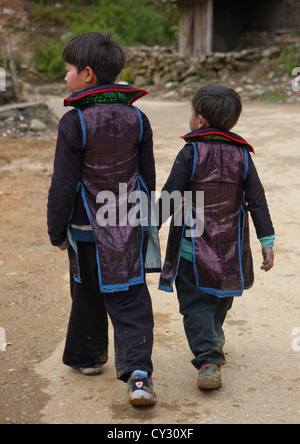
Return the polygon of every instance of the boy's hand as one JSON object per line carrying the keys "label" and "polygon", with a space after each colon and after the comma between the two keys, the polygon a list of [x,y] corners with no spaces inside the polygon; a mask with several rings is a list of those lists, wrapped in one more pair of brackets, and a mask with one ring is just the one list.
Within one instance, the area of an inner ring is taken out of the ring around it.
{"label": "boy's hand", "polygon": [[262,264],[261,269],[265,271],[266,272],[272,269],[274,264],[274,253],[273,248],[263,248],[262,251],[263,259],[264,259]]}
{"label": "boy's hand", "polygon": [[70,246],[70,245],[67,239],[65,239],[64,243],[58,246],[59,249],[63,251],[68,249]]}

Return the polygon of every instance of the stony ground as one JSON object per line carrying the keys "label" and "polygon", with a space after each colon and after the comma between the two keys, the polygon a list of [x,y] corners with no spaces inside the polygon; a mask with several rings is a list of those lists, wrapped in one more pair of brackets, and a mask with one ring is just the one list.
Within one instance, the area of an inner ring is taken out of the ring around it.
{"label": "stony ground", "polygon": [[[243,135],[256,149],[255,161],[265,187],[277,235],[275,269],[266,274],[260,271],[261,253],[252,228],[252,241],[256,278],[255,286],[236,301],[225,324],[227,365],[223,368],[223,388],[209,393],[198,392],[196,385],[197,373],[190,363],[192,358],[185,337],[175,294],[164,293],[157,290],[159,276],[153,275],[148,280],[153,300],[155,318],[154,379],[158,400],[156,408],[141,410],[128,406],[125,385],[115,380],[112,330],[111,328],[110,360],[103,375],[89,378],[82,376],[60,363],[70,308],[67,256],[49,244],[46,228],[46,205],[51,176],[55,142],[51,133],[47,139],[35,137],[12,138],[10,134],[0,137],[0,275],[1,279],[0,316],[0,328],[6,329],[6,351],[0,352],[0,424],[54,424],[58,423],[157,424],[263,423],[274,424],[299,423],[300,379],[300,353],[297,346],[300,342],[293,334],[300,325],[299,306],[299,251],[297,240],[300,234],[299,221],[300,160],[299,155],[300,126],[299,106],[246,103],[243,116],[235,130]],[[188,131],[189,106],[187,102],[152,101],[145,98],[139,105],[149,116],[153,125],[157,166],[157,190],[161,188],[167,177],[176,154],[183,144],[179,137]],[[62,114],[61,99],[51,97],[46,99],[57,114]],[[164,252],[168,229],[163,227],[161,233],[161,245]]]}

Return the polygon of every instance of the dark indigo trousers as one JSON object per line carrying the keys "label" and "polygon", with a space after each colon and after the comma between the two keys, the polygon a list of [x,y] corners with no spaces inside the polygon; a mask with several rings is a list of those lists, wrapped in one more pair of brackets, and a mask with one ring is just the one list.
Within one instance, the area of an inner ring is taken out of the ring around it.
{"label": "dark indigo trousers", "polygon": [[192,363],[198,370],[205,364],[214,363],[218,365],[225,365],[225,356],[223,350],[225,342],[225,335],[222,327],[228,311],[232,307],[233,301],[233,297],[219,298],[201,291],[197,288],[193,265],[191,261],[181,258],[177,275],[176,282],[177,293],[180,307],[180,312],[183,316],[183,320],[185,331],[190,348],[195,357]]}
{"label": "dark indigo trousers", "polygon": [[108,315],[110,316],[114,329],[115,353],[115,362],[117,374],[117,378],[126,382],[131,372],[138,369],[152,373],[153,369],[151,358],[153,345],[153,315],[151,298],[146,283],[132,286],[128,291],[109,293],[101,293],[99,287],[95,243],[78,242],[79,261],[82,283],[76,283],[71,275],[71,289],[72,305],[63,359],[64,364],[73,367],[93,367],[99,364],[105,364],[108,359]]}

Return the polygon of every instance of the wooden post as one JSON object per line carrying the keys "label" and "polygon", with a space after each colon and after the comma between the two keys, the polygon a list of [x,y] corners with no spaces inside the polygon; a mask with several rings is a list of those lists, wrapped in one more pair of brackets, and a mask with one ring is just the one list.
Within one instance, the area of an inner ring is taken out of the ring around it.
{"label": "wooden post", "polygon": [[212,52],[213,34],[213,0],[197,0],[195,4],[194,21],[194,39],[193,56],[197,57],[201,55],[207,54]]}
{"label": "wooden post", "polygon": [[194,24],[193,47],[193,56],[196,57],[200,55],[205,54],[206,38],[206,6],[207,0],[196,0],[194,14]]}
{"label": "wooden post", "polygon": [[179,53],[183,55],[191,56],[193,52],[193,45],[194,23],[194,0],[179,2],[180,17],[179,22]]}
{"label": "wooden post", "polygon": [[14,92],[17,100],[21,99],[20,98],[20,93],[18,81],[17,72],[14,57],[10,38],[9,34],[5,34],[6,43],[7,53],[9,61],[10,69],[12,77],[12,80]]}
{"label": "wooden post", "polygon": [[179,2],[180,20],[180,28],[179,51],[181,54],[189,56],[198,57],[201,55],[211,53],[213,49],[213,18],[214,4],[213,0],[187,0]]}
{"label": "wooden post", "polygon": [[206,51],[208,54],[213,52],[213,28],[214,22],[213,24],[214,6],[214,0],[208,0],[207,7],[207,32],[206,37],[207,35],[206,42]]}

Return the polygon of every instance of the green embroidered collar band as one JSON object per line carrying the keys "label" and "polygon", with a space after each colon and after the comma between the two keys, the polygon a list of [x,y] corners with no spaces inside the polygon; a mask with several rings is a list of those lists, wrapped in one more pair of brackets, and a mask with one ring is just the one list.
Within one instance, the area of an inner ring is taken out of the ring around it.
{"label": "green embroidered collar band", "polygon": [[137,100],[143,97],[149,93],[147,91],[130,86],[126,85],[119,85],[115,84],[113,85],[102,85],[91,88],[78,91],[74,93],[66,99],[64,101],[64,105],[65,107],[69,106],[78,107],[89,104],[96,103],[114,103],[116,102],[131,105]]}

